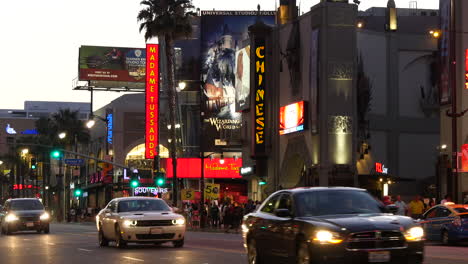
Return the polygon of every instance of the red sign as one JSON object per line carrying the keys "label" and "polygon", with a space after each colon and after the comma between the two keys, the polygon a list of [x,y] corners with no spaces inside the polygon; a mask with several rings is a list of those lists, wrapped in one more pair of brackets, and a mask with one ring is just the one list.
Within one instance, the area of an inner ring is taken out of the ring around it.
{"label": "red sign", "polygon": [[280,131],[279,129],[280,135],[282,135],[305,130],[304,129],[304,101],[300,101],[280,108]]}
{"label": "red sign", "polygon": [[41,187],[31,185],[15,184],[13,186],[13,190],[31,189],[38,189]]}
{"label": "red sign", "polygon": [[468,172],[468,144],[463,144],[461,150],[461,165],[460,172]]}
{"label": "red sign", "polygon": [[158,133],[159,101],[159,44],[147,44],[146,49],[146,117],[145,149],[145,155],[146,159],[153,159],[158,153]]}
{"label": "red sign", "polygon": [[465,52],[465,89],[468,89],[468,49],[466,49]]}
{"label": "red sign", "polygon": [[[241,166],[242,168],[242,159],[240,158],[236,159],[232,158],[225,158],[223,164],[220,163],[220,159],[218,158],[213,159],[205,158],[204,163],[204,174],[205,178],[241,178],[240,171]],[[177,158],[177,178],[201,178],[201,162],[200,158]],[[173,178],[172,159],[161,159],[161,165],[166,171],[166,178]]]}
{"label": "red sign", "polygon": [[384,164],[380,163],[375,163],[375,171],[379,173],[388,174],[388,168],[386,168]]}

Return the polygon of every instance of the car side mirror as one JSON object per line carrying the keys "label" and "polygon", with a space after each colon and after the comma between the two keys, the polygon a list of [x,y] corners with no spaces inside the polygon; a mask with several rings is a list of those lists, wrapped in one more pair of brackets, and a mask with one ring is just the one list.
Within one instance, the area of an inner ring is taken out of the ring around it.
{"label": "car side mirror", "polygon": [[292,216],[290,211],[288,210],[290,209],[276,209],[275,211],[275,215],[278,217],[290,217]]}
{"label": "car side mirror", "polygon": [[396,214],[398,210],[398,207],[396,205],[392,204],[385,206],[385,208],[386,212],[394,214]]}

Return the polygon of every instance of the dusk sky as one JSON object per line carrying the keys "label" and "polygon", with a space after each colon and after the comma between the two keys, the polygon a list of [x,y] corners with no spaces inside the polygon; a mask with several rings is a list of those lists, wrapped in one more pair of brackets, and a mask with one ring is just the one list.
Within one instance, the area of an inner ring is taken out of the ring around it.
{"label": "dusk sky", "polygon": [[[89,92],[83,91],[72,91],[73,81],[78,75],[78,48],[82,45],[111,46],[122,47],[144,47],[145,43],[143,36],[138,32],[137,13],[141,9],[139,1],[125,0],[83,0],[77,1],[47,0],[41,1],[31,0],[21,1],[4,1],[0,10],[0,32],[2,39],[0,46],[2,53],[0,65],[0,109],[22,109],[25,101],[68,101],[89,102]],[[194,5],[204,10],[255,10],[258,3],[263,10],[275,10],[275,0],[238,0],[234,1],[220,0],[193,0]],[[122,94],[107,92],[96,92],[94,110],[102,107]],[[362,0],[359,8],[363,10],[373,6],[385,6],[388,0]],[[438,9],[438,0],[423,0],[418,2],[418,8],[427,8]],[[320,0],[298,0],[297,4],[301,3],[301,12],[307,12],[311,6],[316,4]],[[406,0],[396,0],[397,7],[408,8],[410,1]]]}

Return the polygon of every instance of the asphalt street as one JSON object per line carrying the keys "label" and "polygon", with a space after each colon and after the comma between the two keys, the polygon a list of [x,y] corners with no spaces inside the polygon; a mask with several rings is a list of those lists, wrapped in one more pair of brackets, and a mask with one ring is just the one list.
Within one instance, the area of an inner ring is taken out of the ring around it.
{"label": "asphalt street", "polygon": [[[217,264],[233,264],[246,263],[246,256],[242,246],[240,235],[232,234],[197,232],[188,232],[186,236],[186,242],[184,247],[180,249],[173,248],[171,244],[164,244],[160,246],[146,245],[131,245],[126,249],[121,250],[114,247],[112,243],[110,247],[102,248],[98,247],[96,227],[89,225],[66,224],[52,224],[50,234],[21,233],[10,236],[0,236],[0,264],[69,264],[76,263],[83,264],[90,263],[94,264],[119,263],[138,263]],[[426,264],[468,264],[468,245],[452,247],[446,247],[431,243],[426,248]]]}

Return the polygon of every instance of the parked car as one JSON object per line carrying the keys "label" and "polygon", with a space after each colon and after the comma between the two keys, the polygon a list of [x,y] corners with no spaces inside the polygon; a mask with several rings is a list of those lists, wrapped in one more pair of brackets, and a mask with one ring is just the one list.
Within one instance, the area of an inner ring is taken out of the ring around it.
{"label": "parked car", "polygon": [[28,231],[32,230],[34,231],[48,233],[50,232],[49,221],[50,223],[50,216],[48,212],[46,212],[45,208],[39,199],[31,198],[20,198],[16,199],[10,199],[6,201],[1,214],[0,213],[1,227],[1,233],[8,235],[18,231]]}
{"label": "parked car", "polygon": [[468,205],[464,205],[451,203],[446,203],[443,205],[437,205],[428,210],[423,216],[420,223],[422,224],[428,240],[441,241],[442,243],[447,245],[456,243],[464,240],[468,240]]}
{"label": "parked car", "polygon": [[175,247],[183,247],[186,227],[185,223],[185,219],[182,215],[174,213],[164,200],[156,198],[144,197],[127,197],[113,199],[104,209],[100,211],[96,217],[96,221],[99,237],[99,246],[108,246],[109,241],[115,241],[118,248],[124,248],[129,243],[150,243],[159,244],[167,242],[172,242]]}
{"label": "parked car", "polygon": [[244,245],[247,251],[248,263],[299,263],[303,264],[316,263],[367,263],[382,262],[418,264],[423,263],[424,235],[422,227],[414,220],[409,217],[393,215],[389,212],[396,210],[395,206],[385,206],[372,197],[368,192],[362,189],[342,187],[313,187],[278,191],[270,196],[257,211],[249,214],[244,217],[242,226]]}

